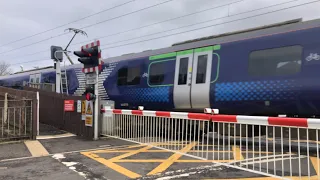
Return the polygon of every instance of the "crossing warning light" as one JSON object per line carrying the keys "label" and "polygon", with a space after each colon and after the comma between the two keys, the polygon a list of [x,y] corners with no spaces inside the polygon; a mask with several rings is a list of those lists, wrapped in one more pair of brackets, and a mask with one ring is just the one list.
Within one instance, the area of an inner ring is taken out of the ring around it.
{"label": "crossing warning light", "polygon": [[94,46],[89,48],[83,49],[80,51],[74,51],[74,54],[79,57],[78,60],[80,62],[83,64],[84,64],[85,68],[88,67],[95,67],[99,65],[99,48],[98,46]]}
{"label": "crossing warning light", "polygon": [[85,92],[85,96],[87,101],[95,100],[96,96],[94,93],[94,86],[92,85],[88,85],[86,88]]}

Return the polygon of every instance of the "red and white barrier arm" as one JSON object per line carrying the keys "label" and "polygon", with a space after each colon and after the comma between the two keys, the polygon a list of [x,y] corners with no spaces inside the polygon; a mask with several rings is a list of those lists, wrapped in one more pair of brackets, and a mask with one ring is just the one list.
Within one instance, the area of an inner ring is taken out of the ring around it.
{"label": "red and white barrier arm", "polygon": [[142,110],[144,111],[138,110],[129,110],[111,109],[102,109],[101,111],[102,113],[111,114],[115,114],[134,115],[144,116],[157,117],[163,117],[181,119],[202,120],[211,120],[211,116],[210,114],[196,113],[177,112],[156,111],[152,111]]}
{"label": "red and white barrier arm", "polygon": [[316,129],[320,128],[320,119],[310,118],[299,118],[279,117],[258,116],[253,116],[233,115],[212,115],[211,120],[214,122],[225,122],[241,124],[260,125],[274,126],[293,127],[300,127]]}
{"label": "red and white barrier arm", "polygon": [[279,117],[257,116],[232,115],[226,115],[214,114],[217,112],[212,111],[213,114],[198,113],[176,112],[157,111],[139,110],[131,110],[109,109],[101,109],[101,113],[105,113],[110,115],[113,114],[136,115],[140,116],[161,117],[174,118],[179,119],[202,120],[207,120],[215,122],[220,122],[241,124],[272,126],[295,127],[299,127],[315,129],[320,129],[320,119],[310,118],[299,118]]}

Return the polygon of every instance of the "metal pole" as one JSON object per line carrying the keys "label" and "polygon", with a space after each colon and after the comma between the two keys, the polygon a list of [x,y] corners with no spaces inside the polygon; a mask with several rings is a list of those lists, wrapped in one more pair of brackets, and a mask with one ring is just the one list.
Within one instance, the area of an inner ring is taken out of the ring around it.
{"label": "metal pole", "polygon": [[37,90],[37,136],[39,136],[39,101],[40,103],[39,98],[39,93]]}
{"label": "metal pole", "polygon": [[60,93],[60,89],[61,79],[61,72],[60,61],[56,61],[56,93]]}
{"label": "metal pole", "polygon": [[95,107],[94,110],[95,108],[94,115],[94,140],[98,140],[98,121],[99,121],[98,119],[99,115],[98,117],[99,109],[98,111],[99,107],[99,104],[98,99],[99,101],[98,86],[98,78],[99,72],[97,69],[96,74],[96,81],[94,89],[94,92],[96,96],[94,107]]}
{"label": "metal pole", "polygon": [[56,51],[54,54],[54,56],[56,60],[56,93],[60,93],[61,87],[61,69],[60,62],[61,61],[57,60],[56,53],[59,52],[69,53],[71,51],[67,51],[63,50],[64,51]]}
{"label": "metal pole", "polygon": [[7,117],[8,109],[8,93],[5,93],[4,109],[4,121],[3,121],[5,125],[7,123],[7,119],[8,115]]}

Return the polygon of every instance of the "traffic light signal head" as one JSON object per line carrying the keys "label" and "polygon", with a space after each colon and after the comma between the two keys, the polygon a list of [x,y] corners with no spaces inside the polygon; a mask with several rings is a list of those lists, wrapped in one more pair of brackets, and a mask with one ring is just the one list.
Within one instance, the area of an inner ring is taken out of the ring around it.
{"label": "traffic light signal head", "polygon": [[74,54],[79,57],[78,60],[80,62],[86,66],[94,67],[99,65],[99,50],[98,46],[94,46],[94,47],[83,49],[80,51],[74,51]]}
{"label": "traffic light signal head", "polygon": [[88,101],[95,100],[96,95],[95,97],[95,95],[91,93],[87,93],[86,96],[86,100]]}
{"label": "traffic light signal head", "polygon": [[85,92],[85,96],[87,101],[95,100],[96,97],[94,93],[94,85],[88,85],[86,88]]}

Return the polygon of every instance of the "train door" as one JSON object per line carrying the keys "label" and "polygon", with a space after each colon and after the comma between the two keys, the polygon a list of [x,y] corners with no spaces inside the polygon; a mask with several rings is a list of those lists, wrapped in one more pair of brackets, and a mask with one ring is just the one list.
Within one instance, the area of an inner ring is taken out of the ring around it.
{"label": "train door", "polygon": [[210,47],[199,48],[199,49],[177,52],[176,65],[175,73],[174,90],[174,102],[175,108],[180,109],[186,109],[190,108],[199,109],[203,108],[210,107],[210,89],[211,77],[212,59],[213,55],[212,52],[214,48]]}
{"label": "train door", "polygon": [[180,109],[190,109],[191,107],[191,101],[190,97],[191,85],[192,67],[193,57],[193,50],[187,50],[189,51],[185,51],[179,52],[177,53],[175,70],[174,89],[174,102],[175,108]]}
{"label": "train door", "polygon": [[210,107],[210,83],[211,79],[212,57],[212,48],[198,48],[200,49],[195,49],[194,56],[192,71],[191,95],[191,107],[195,109],[199,109],[203,108]]}

